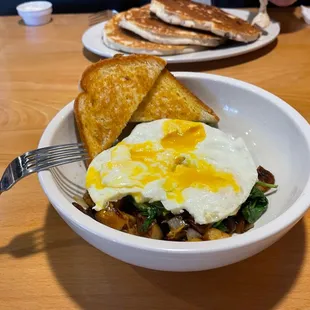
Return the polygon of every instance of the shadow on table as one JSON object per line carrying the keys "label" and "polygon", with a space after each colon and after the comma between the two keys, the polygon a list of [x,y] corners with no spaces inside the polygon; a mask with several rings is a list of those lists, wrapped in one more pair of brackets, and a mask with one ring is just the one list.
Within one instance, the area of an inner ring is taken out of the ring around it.
{"label": "shadow on table", "polygon": [[105,59],[105,57],[100,56],[94,53],[93,53],[84,47],[83,46],[82,52],[84,57],[89,61],[94,63],[97,62],[102,59]]}
{"label": "shadow on table", "polygon": [[102,253],[89,245],[73,232],[58,215],[51,205],[47,211],[45,226],[41,229],[35,230],[15,237],[10,244],[0,250],[0,254],[8,254],[21,259],[44,251],[56,278],[67,293],[82,309],[107,309],[111,308],[122,309],[157,309],[167,306],[167,300],[171,309],[232,309],[272,309],[291,289],[302,265],[305,251],[305,229],[304,222],[300,221],[290,232],[274,245],[261,253],[240,263],[214,270],[190,273],[174,273],[154,271],[132,266],[121,262]]}
{"label": "shadow on table", "polygon": [[[197,71],[197,72],[213,70],[225,68],[239,65],[245,63],[253,61],[270,53],[277,45],[277,39],[265,47],[264,47],[255,51],[245,54],[229,58],[222,59],[210,61],[191,63],[168,64],[168,69],[171,71]],[[96,62],[104,58],[97,55],[91,52],[85,48],[83,48],[83,56],[91,62]]]}

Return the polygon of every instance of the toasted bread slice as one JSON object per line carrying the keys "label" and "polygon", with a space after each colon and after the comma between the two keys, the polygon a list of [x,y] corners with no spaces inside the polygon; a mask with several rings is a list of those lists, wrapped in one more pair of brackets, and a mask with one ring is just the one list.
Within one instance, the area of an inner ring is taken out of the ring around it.
{"label": "toasted bread slice", "polygon": [[203,4],[187,0],[152,0],[150,8],[151,12],[155,13],[157,17],[168,23],[181,26],[209,31],[217,35],[237,41],[246,42],[252,42],[259,38],[261,31],[244,20],[236,16],[231,15],[216,7]]}
{"label": "toasted bread slice", "polygon": [[178,27],[164,22],[156,17],[157,16],[150,12],[150,5],[146,5],[139,8],[134,8],[124,13],[123,17],[119,24],[123,28],[127,29],[149,41],[157,43],[174,45],[181,44],[185,44],[200,45],[210,47],[215,47],[225,42],[225,39],[210,33]]}
{"label": "toasted bread slice", "polygon": [[154,55],[167,55],[182,54],[194,52],[204,49],[205,48],[201,46],[191,45],[179,45],[163,44],[151,42],[146,40],[132,32],[124,29],[119,26],[120,22],[123,18],[125,13],[119,13],[109,20],[105,25],[102,34],[102,39],[104,44],[108,47],[115,50],[128,53],[134,53]]}
{"label": "toasted bread slice", "polygon": [[81,138],[85,145],[91,158],[93,158],[105,149],[109,148],[118,137],[130,119],[132,115],[154,84],[166,64],[164,60],[158,57],[145,55],[132,55],[127,57],[118,57],[100,61],[88,67],[83,74],[80,85],[83,92],[79,94],[75,101],[74,108],[75,117]]}
{"label": "toasted bread slice", "polygon": [[200,100],[184,86],[166,69],[164,69],[151,90],[140,105],[131,118],[130,122],[142,122],[151,121],[164,118],[180,119],[194,121],[199,121],[211,124],[216,124],[219,120],[219,118],[214,111]]}

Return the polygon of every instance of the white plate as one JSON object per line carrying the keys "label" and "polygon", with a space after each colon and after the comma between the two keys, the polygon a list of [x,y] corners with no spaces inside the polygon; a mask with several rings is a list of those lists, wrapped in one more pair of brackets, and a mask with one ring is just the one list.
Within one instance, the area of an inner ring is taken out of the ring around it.
{"label": "white plate", "polygon": [[[280,31],[280,27],[279,23],[272,21],[268,28],[265,29],[266,34],[262,35],[257,41],[247,44],[239,43],[235,43],[212,50],[206,50],[193,53],[179,55],[167,56],[162,57],[169,63],[178,63],[191,62],[208,61],[230,57],[248,53],[263,47],[275,40]],[[92,52],[100,56],[107,57],[111,57],[120,52],[109,48],[102,43],[102,30],[106,22],[102,22],[88,29],[82,36],[82,42],[85,47]],[[242,10],[232,9],[224,9],[229,13],[237,16],[246,20],[250,17],[250,12]]]}

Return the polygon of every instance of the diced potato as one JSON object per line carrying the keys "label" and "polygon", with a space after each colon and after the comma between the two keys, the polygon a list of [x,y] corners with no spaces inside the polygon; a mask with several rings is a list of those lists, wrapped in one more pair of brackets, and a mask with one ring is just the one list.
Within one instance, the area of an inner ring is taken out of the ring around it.
{"label": "diced potato", "polygon": [[127,224],[127,220],[121,217],[116,213],[114,211],[106,210],[102,210],[98,212],[97,212],[95,216],[96,220],[110,227],[118,230],[122,230],[125,225]]}
{"label": "diced potato", "polygon": [[189,240],[188,241],[188,242],[192,242],[203,241],[202,239],[198,238],[193,238]]}
{"label": "diced potato", "polygon": [[216,240],[226,238],[230,238],[228,237],[232,236],[226,233],[221,231],[221,230],[215,228],[211,228],[207,230],[203,237],[204,240]]}
{"label": "diced potato", "polygon": [[174,230],[170,230],[168,234],[167,235],[167,239],[170,240],[176,240],[176,241],[180,240],[184,237],[186,236],[186,231],[184,230],[185,226],[186,225],[184,225]]}
{"label": "diced potato", "polygon": [[129,227],[125,230],[123,230],[123,231],[133,235],[139,235],[139,232],[136,224],[133,224],[133,225]]}
{"label": "diced potato", "polygon": [[161,229],[158,224],[154,223],[150,228],[147,235],[148,235],[149,238],[156,239],[160,240],[163,239],[163,233]]}

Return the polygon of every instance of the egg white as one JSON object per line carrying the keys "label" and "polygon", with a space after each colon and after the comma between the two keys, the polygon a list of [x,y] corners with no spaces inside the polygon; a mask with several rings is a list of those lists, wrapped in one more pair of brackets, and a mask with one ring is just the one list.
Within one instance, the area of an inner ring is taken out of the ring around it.
{"label": "egg white", "polygon": [[[166,179],[162,178],[153,180],[146,184],[139,183],[139,175],[133,179],[132,175],[134,170],[141,171],[140,175],[147,174],[147,168],[143,162],[131,161],[130,153],[127,145],[150,142],[155,149],[162,149],[161,140],[165,135],[163,129],[163,123],[171,120],[163,119],[137,125],[127,138],[123,140],[124,145],[115,146],[99,154],[91,163],[88,170],[93,169],[100,173],[101,183],[105,185],[100,188],[90,181],[89,172],[86,177],[88,191],[92,199],[96,204],[95,208],[98,212],[105,207],[109,201],[116,201],[128,195],[132,195],[138,202],[144,202],[161,201],[165,208],[176,215],[186,209],[194,218],[196,223],[203,224],[215,222],[237,213],[241,204],[246,200],[257,179],[256,166],[251,155],[244,142],[240,137],[236,139],[218,129],[202,124],[206,137],[196,145],[195,149],[187,153],[181,154],[187,159],[191,155],[212,165],[217,170],[232,174],[240,190],[236,191],[230,186],[225,186],[216,191],[212,191],[207,188],[190,186],[182,191],[183,201],[179,202],[174,199],[169,199],[163,185]],[[123,166],[119,167],[107,168],[108,162],[125,162]],[[166,161],[170,160],[172,155],[167,149],[158,156],[164,156]]]}

